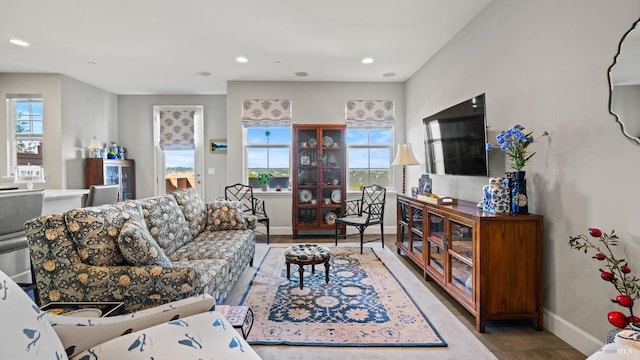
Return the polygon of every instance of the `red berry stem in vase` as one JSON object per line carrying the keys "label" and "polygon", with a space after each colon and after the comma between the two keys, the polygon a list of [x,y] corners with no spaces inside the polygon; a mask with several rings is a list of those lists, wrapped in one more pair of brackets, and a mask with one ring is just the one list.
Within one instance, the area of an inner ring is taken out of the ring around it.
{"label": "red berry stem in vase", "polygon": [[612,246],[617,246],[618,238],[613,229],[610,234],[603,233],[600,229],[590,227],[589,232],[592,237],[598,238],[604,249],[592,243],[588,237],[584,235],[570,236],[569,244],[573,249],[582,250],[586,253],[591,249],[596,251],[596,254],[591,257],[599,261],[603,261],[607,270],[599,269],[602,279],[611,283],[615,288],[617,292],[616,297],[610,301],[629,309],[630,316],[624,318],[623,314],[617,311],[613,311],[608,314],[608,319],[611,324],[617,327],[623,327],[630,323],[639,323],[640,319],[633,314],[633,310],[634,300],[640,299],[640,279],[635,276],[630,275],[631,269],[626,260],[616,258],[613,253]]}

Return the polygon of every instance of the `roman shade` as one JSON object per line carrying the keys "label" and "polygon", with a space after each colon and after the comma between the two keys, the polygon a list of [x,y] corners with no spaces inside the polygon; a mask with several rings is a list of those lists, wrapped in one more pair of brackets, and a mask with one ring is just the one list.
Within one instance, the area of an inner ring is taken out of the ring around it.
{"label": "roman shade", "polygon": [[245,99],[242,103],[242,122],[244,127],[287,127],[291,126],[292,116],[292,104],[290,100],[272,99]]}
{"label": "roman shade", "polygon": [[390,100],[347,100],[345,103],[345,118],[347,127],[354,128],[388,128],[393,127],[395,121],[394,110],[394,102]]}
{"label": "roman shade", "polygon": [[182,110],[176,109],[159,111],[160,121],[160,141],[159,146],[164,150],[182,150],[195,149],[194,131],[195,115],[196,111],[191,109],[186,109]]}

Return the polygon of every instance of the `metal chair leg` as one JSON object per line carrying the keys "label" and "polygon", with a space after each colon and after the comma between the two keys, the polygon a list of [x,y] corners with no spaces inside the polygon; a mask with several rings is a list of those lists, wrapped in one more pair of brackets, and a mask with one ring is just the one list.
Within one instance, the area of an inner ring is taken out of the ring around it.
{"label": "metal chair leg", "polygon": [[267,245],[269,245],[270,239],[270,232],[269,234],[270,227],[269,220],[268,220],[265,222],[266,228]]}

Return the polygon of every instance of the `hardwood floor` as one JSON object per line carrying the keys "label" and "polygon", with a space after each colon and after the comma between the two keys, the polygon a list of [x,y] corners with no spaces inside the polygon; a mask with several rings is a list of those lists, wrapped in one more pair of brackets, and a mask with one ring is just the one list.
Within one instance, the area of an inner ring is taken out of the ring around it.
{"label": "hardwood floor", "polygon": [[[485,333],[480,333],[475,330],[475,320],[468,311],[461,306],[448,294],[437,285],[424,279],[420,269],[403,255],[397,255],[395,248],[395,235],[389,233],[385,238],[385,244],[422,282],[491,352],[499,359],[510,360],[540,360],[544,359],[565,360],[583,360],[587,357],[547,330],[537,331],[531,325],[531,321],[491,321],[487,322]],[[293,239],[288,235],[270,235],[270,243],[334,243],[333,237],[324,236],[310,236]],[[366,236],[366,241],[380,241],[380,236]],[[359,240],[357,235],[350,235],[348,241],[356,242]],[[258,242],[263,241],[261,236],[258,236]]]}

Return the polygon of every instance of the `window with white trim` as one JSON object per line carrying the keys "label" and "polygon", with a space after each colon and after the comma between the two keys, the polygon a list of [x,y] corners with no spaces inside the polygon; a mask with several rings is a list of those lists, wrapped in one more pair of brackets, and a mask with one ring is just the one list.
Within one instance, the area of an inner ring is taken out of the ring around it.
{"label": "window with white trim", "polygon": [[242,121],[245,132],[244,150],[246,162],[246,175],[248,179],[248,184],[253,187],[263,187],[259,180],[260,175],[269,174],[267,188],[280,188],[285,189],[289,188],[290,171],[291,137],[292,105],[290,100],[284,99],[245,99],[242,103]]}
{"label": "window with white trim", "polygon": [[7,162],[8,168],[8,173],[13,173],[16,166],[21,165],[43,165],[43,98],[35,97],[19,97],[7,98],[7,108],[9,124],[10,137],[10,142]]}
{"label": "window with white trim", "polygon": [[393,143],[393,130],[395,122],[395,105],[393,100],[346,100],[345,105],[345,121],[347,126],[346,135],[347,157],[347,185],[349,190],[358,190],[363,186],[367,186],[375,184],[388,188],[390,186]]}
{"label": "window with white trim", "polygon": [[393,138],[393,128],[346,128],[347,162],[348,166],[347,173],[347,182],[348,190],[358,190],[363,186],[375,184],[388,188],[390,185],[391,171],[390,166],[392,160]]}
{"label": "window with white trim", "polygon": [[268,184],[268,188],[275,188],[279,186],[284,189],[289,188],[290,168],[291,140],[291,127],[248,127],[246,131],[245,153],[246,157],[248,184],[253,187],[258,188],[262,186],[258,181],[258,175],[264,173],[272,174]]}

